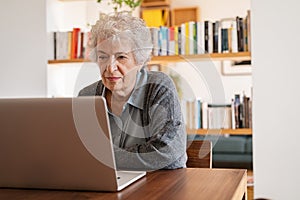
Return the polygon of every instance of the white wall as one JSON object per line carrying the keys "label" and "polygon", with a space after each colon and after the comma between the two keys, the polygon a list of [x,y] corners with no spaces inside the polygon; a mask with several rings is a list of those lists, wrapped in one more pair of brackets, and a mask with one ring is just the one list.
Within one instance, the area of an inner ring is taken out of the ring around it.
{"label": "white wall", "polygon": [[100,72],[98,66],[94,63],[75,63],[71,64],[65,63],[67,64],[54,64],[48,65],[48,97],[72,97],[77,96],[79,91],[86,86],[100,79]]}
{"label": "white wall", "polygon": [[200,20],[218,20],[222,18],[230,18],[238,16],[245,16],[246,14],[247,9],[250,9],[250,0],[214,0],[206,1],[208,0],[171,0],[172,4],[171,7],[174,8],[182,7],[199,6],[200,12]]}
{"label": "white wall", "polygon": [[46,52],[46,8],[45,1],[35,0],[28,0],[24,1],[14,0],[8,1],[0,1],[0,30],[1,34],[0,41],[1,46],[0,51],[1,64],[0,71],[0,97],[18,97],[41,96],[46,96],[46,69],[47,65]]}
{"label": "white wall", "polygon": [[253,96],[254,100],[253,111],[254,119],[253,123],[254,153],[254,197],[258,199],[262,197],[272,199],[300,199],[300,194],[299,190],[300,182],[300,174],[299,149],[300,133],[299,129],[300,99],[299,88],[300,82],[298,65],[300,40],[299,35],[299,14],[300,6],[298,1],[294,0],[288,0],[281,2],[270,0],[252,0],[252,23],[253,49],[252,58],[254,71],[253,76]]}

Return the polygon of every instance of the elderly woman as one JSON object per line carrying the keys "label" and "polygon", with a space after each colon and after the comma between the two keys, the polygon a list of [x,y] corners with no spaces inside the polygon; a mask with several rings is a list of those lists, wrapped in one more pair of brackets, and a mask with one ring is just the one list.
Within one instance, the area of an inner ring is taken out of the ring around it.
{"label": "elderly woman", "polygon": [[79,92],[79,96],[87,96],[100,95],[105,97],[107,103],[117,168],[124,170],[142,170],[173,169],[186,167],[186,134],[181,111],[180,105],[174,84],[170,78],[165,74],[161,72],[151,72],[146,70],[145,66],[151,55],[152,47],[151,35],[143,20],[132,16],[124,11],[113,15],[102,15],[100,20],[92,27],[91,34],[91,45],[94,58],[100,69],[102,79],[86,87]]}

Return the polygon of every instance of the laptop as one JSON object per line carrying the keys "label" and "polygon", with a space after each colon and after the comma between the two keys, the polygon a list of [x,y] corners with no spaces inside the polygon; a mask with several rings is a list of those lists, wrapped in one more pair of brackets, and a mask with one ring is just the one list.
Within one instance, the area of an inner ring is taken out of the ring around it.
{"label": "laptop", "polygon": [[76,98],[33,98],[11,99],[0,99],[0,187],[13,188],[27,188],[50,189],[106,191],[119,191],[141,178],[147,173],[143,171],[117,171],[116,168],[106,103],[104,97],[78,97]]}

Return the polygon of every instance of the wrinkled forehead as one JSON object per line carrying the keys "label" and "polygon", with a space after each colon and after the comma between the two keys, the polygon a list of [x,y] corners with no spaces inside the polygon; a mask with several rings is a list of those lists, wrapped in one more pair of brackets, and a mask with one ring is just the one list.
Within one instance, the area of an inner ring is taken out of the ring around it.
{"label": "wrinkled forehead", "polygon": [[97,43],[97,49],[98,53],[100,51],[110,54],[114,54],[120,52],[129,53],[127,52],[132,52],[134,49],[134,42],[131,37],[127,34],[126,33],[122,33],[122,34],[115,35],[107,39],[103,40],[99,40]]}

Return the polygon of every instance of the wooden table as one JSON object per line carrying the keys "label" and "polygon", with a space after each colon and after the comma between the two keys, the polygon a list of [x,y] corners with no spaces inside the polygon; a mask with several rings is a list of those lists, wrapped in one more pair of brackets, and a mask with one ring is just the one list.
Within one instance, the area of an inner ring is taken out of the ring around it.
{"label": "wooden table", "polygon": [[145,200],[154,199],[191,200],[195,199],[199,200],[203,199],[207,200],[238,199],[247,199],[247,177],[246,170],[238,169],[215,169],[193,168],[186,168],[188,169],[168,170],[161,170],[153,172],[149,172],[146,176],[123,190],[119,192],[97,192],[75,191],[45,190],[19,189],[0,189],[0,199],[12,199],[16,200],[21,199],[37,200],[42,199],[62,199],[66,200],[70,199],[93,199],[98,200],[107,199],[111,200],[118,199],[130,199],[134,200],[141,199]]}

